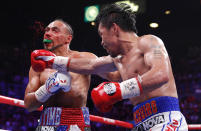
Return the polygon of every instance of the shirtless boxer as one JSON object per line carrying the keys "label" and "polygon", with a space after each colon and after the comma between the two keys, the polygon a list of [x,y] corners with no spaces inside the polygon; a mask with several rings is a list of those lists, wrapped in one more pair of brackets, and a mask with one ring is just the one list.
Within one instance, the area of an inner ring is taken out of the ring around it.
{"label": "shirtless boxer", "polygon": [[[174,78],[169,57],[163,42],[161,39],[155,36],[151,35],[138,36],[135,24],[135,15],[128,5],[124,4],[112,4],[105,7],[100,13],[97,18],[99,35],[102,39],[101,45],[106,49],[110,56],[95,58],[97,59],[87,59],[61,58],[56,57],[50,52],[43,53],[39,52],[35,57],[36,59],[39,55],[43,63],[37,64],[43,69],[44,67],[55,68],[55,65],[61,67],[61,70],[66,68],[71,71],[87,74],[91,73],[94,74],[118,70],[123,81],[121,83],[113,82],[104,82],[92,90],[92,99],[95,105],[100,111],[105,112],[109,111],[115,103],[123,99],[129,99],[134,106],[133,110],[134,124],[135,130],[170,131],[187,131],[188,129],[186,121],[180,110],[177,92]],[[90,57],[89,53],[88,57]],[[66,64],[70,62],[70,64]]]}
{"label": "shirtless boxer", "polygon": [[[36,130],[39,131],[49,130],[54,131],[61,129],[63,131],[68,129],[69,131],[90,130],[89,110],[86,106],[88,90],[90,85],[90,75],[81,74],[69,72],[65,69],[58,72],[54,69],[46,69],[41,72],[38,70],[34,71],[32,67],[36,67],[33,64],[29,72],[29,82],[26,89],[24,98],[25,106],[29,111],[34,111],[43,104],[44,109],[41,115],[39,124]],[[85,52],[81,52],[70,50],[69,46],[71,42],[73,35],[73,31],[70,25],[65,22],[61,20],[55,20],[48,25],[45,30],[44,37],[44,48],[53,52],[57,56],[67,56],[73,58],[85,58],[86,55],[92,58],[96,57],[95,55]],[[31,59],[32,63],[35,60]],[[32,55],[35,53],[33,51]]]}

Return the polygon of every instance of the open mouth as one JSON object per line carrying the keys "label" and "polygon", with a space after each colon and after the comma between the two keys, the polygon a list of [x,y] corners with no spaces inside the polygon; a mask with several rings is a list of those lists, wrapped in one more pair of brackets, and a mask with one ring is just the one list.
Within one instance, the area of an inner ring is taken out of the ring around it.
{"label": "open mouth", "polygon": [[47,39],[43,39],[43,43],[46,44],[52,43],[52,40]]}

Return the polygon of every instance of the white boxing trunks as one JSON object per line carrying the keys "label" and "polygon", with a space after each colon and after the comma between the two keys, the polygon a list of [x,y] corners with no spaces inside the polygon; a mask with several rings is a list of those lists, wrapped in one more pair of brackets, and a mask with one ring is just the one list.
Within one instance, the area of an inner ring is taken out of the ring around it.
{"label": "white boxing trunks", "polygon": [[161,96],[163,97],[158,97],[150,99],[144,102],[137,105],[133,108],[134,123],[134,127],[133,131],[188,131],[188,127],[184,116],[183,115],[180,111],[179,102],[177,98],[173,97],[165,96]]}

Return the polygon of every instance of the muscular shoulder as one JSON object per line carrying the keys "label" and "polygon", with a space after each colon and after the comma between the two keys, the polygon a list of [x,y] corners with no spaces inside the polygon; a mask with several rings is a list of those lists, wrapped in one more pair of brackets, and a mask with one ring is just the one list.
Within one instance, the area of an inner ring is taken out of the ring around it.
{"label": "muscular shoulder", "polygon": [[159,47],[163,47],[164,45],[163,41],[158,37],[154,35],[145,35],[140,37],[138,45],[140,50],[145,51],[145,52],[150,49]]}
{"label": "muscular shoulder", "polygon": [[94,54],[90,52],[83,52],[73,51],[73,52],[71,56],[71,57],[76,58],[89,58],[94,59],[92,58],[96,58],[98,57]]}

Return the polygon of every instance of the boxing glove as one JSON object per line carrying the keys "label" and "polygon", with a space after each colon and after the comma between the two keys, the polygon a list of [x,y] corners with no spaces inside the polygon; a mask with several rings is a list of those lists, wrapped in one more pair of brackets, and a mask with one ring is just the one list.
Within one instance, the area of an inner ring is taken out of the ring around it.
{"label": "boxing glove", "polygon": [[55,54],[47,50],[46,50],[40,49],[42,50],[34,50],[31,54],[31,63],[33,70],[37,72],[41,72],[46,68],[50,68],[55,69],[61,72],[67,72],[67,68],[68,68],[67,66],[69,65],[70,61],[69,57],[56,56]]}
{"label": "boxing glove", "polygon": [[55,72],[57,73],[54,73],[48,78],[43,86],[42,86],[35,92],[35,96],[38,101],[43,102],[47,101],[49,98],[49,97],[53,95],[60,90],[64,90],[62,91],[67,92],[71,89],[71,77],[69,73],[68,72],[64,74],[59,72]]}
{"label": "boxing glove", "polygon": [[142,92],[141,82],[141,78],[139,75],[138,77],[127,80],[120,83],[116,82],[104,82],[100,84],[95,88],[92,90],[91,94],[92,100],[99,111],[103,112],[107,112],[111,110],[113,104],[114,104],[117,102],[122,100],[123,99],[127,99],[132,97],[139,96]]}

